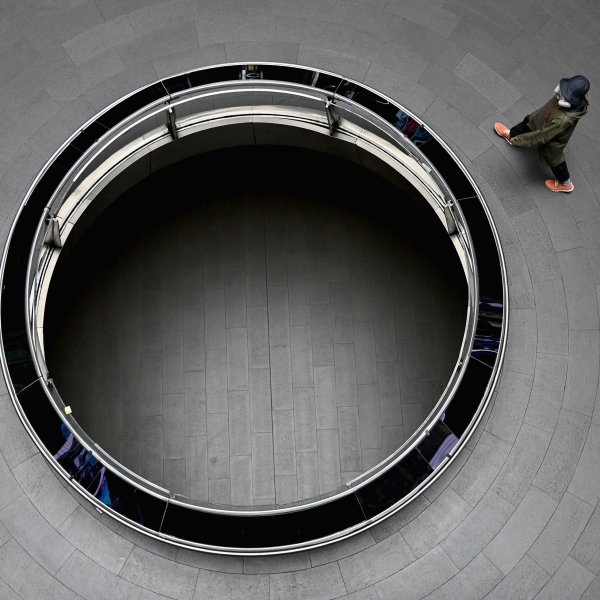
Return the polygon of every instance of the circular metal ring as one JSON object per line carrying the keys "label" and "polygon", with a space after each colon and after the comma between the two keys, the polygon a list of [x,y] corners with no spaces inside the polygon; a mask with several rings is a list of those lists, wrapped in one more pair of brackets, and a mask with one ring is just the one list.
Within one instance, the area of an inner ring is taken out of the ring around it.
{"label": "circular metal ring", "polygon": [[[408,109],[358,82],[321,70],[275,63],[247,64],[237,63],[204,68],[170,77],[145,87],[116,102],[79,129],[47,163],[30,188],[14,221],[2,260],[0,310],[3,368],[15,408],[29,433],[55,471],[98,508],[131,527],[172,544],[217,553],[253,555],[285,553],[327,544],[362,531],[404,507],[441,475],[468,440],[485,411],[498,378],[506,338],[508,307],[506,271],[497,232],[482,196],[471,177],[445,143]],[[447,229],[461,259],[469,285],[469,311],[463,345],[453,375],[438,404],[417,432],[398,450],[374,468],[347,484],[347,489],[313,501],[271,510],[228,510],[200,504],[171,493],[127,470],[94,443],[68,413],[46,370],[42,337],[44,296],[62,244],[97,192],[113,177],[149,153],[192,134],[199,136],[224,124],[257,128],[266,124],[299,127],[353,147],[358,163],[367,154],[392,167],[420,191]]]}

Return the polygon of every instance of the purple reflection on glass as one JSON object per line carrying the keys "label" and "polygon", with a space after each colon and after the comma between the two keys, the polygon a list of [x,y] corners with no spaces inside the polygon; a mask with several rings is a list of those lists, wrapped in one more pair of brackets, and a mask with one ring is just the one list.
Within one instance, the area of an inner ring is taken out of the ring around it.
{"label": "purple reflection on glass", "polygon": [[452,433],[444,439],[433,456],[429,461],[430,466],[435,469],[441,464],[447,455],[448,455],[458,442],[458,438]]}
{"label": "purple reflection on glass", "polygon": [[402,111],[400,109],[396,114],[396,121],[393,125],[417,146],[420,146],[432,139],[432,135],[424,129],[424,126]]}
{"label": "purple reflection on glass", "polygon": [[427,434],[418,447],[420,453],[434,471],[439,466],[458,443],[458,438],[450,428],[444,423],[445,416],[445,412]]}

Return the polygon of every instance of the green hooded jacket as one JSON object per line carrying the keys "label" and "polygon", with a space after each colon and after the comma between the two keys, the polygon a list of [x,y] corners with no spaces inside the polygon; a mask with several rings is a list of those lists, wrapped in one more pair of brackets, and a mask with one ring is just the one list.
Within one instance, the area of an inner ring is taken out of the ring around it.
{"label": "green hooded jacket", "polygon": [[587,101],[584,109],[580,111],[569,111],[559,106],[557,98],[553,97],[544,106],[530,114],[527,125],[533,131],[513,137],[510,141],[513,145],[519,147],[536,147],[541,160],[549,166],[554,167],[565,161],[564,149],[578,122],[587,112]]}

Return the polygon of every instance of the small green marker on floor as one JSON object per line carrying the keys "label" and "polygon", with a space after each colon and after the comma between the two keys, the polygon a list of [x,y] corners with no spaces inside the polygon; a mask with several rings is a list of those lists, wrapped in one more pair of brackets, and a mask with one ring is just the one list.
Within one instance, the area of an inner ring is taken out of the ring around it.
{"label": "small green marker on floor", "polygon": [[65,406],[64,412],[68,415],[72,414],[72,410],[70,406]]}

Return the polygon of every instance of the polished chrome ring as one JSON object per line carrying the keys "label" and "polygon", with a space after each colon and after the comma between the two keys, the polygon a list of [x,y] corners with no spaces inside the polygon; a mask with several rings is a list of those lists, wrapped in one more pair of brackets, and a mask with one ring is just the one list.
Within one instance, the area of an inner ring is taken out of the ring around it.
{"label": "polished chrome ring", "polygon": [[[17,412],[39,449],[56,471],[95,506],[139,531],[180,546],[227,554],[275,554],[311,548],[343,539],[376,524],[409,503],[441,475],[468,440],[485,411],[498,378],[506,338],[508,297],[505,265],[496,230],[479,189],[446,144],[409,110],[358,82],[316,69],[272,63],[253,65],[238,63],[205,68],[171,77],[145,87],[116,102],[79,129],[47,163],[30,188],[14,222],[3,257],[1,273],[3,288],[0,304],[3,368]],[[186,151],[197,152],[204,142],[210,148],[227,143],[225,126],[255,140],[296,130],[326,146],[341,148],[355,161],[386,165],[420,192],[447,230],[461,260],[469,288],[468,316],[463,342],[453,374],[436,407],[410,439],[383,462],[347,484],[344,490],[307,502],[265,510],[235,510],[200,504],[161,488],[126,469],[95,443],[68,413],[47,372],[42,338],[45,301],[52,273],[64,242],[98,195],[116,176],[142,177],[151,156],[164,163],[175,158],[169,149],[185,147],[185,139],[194,141]],[[59,463],[57,456],[67,437],[68,444],[79,444],[86,457],[85,466]],[[411,122],[412,140],[402,131]],[[83,473],[95,474],[90,482]]]}

